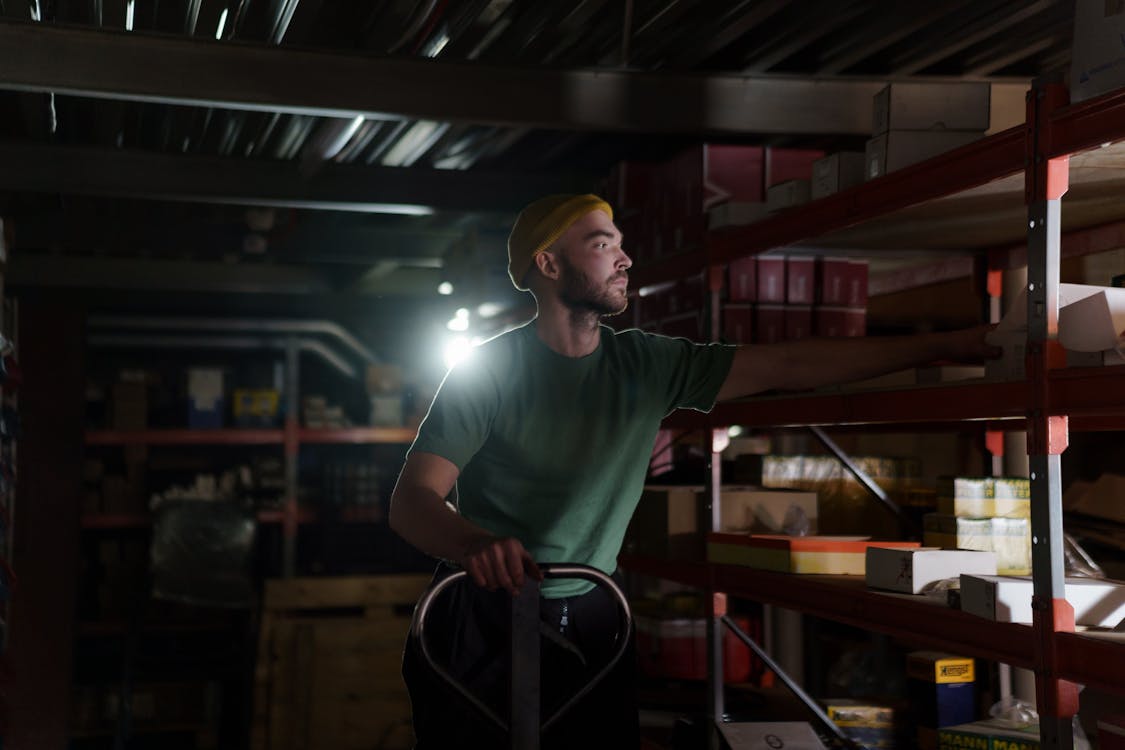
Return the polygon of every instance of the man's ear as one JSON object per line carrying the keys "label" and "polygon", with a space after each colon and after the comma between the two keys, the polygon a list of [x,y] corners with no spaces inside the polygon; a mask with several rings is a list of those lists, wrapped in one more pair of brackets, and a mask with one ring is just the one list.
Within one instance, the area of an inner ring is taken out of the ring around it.
{"label": "man's ear", "polygon": [[560,275],[560,267],[558,258],[555,253],[549,250],[544,250],[536,255],[533,259],[533,263],[538,270],[540,274],[546,278],[554,280],[558,279]]}

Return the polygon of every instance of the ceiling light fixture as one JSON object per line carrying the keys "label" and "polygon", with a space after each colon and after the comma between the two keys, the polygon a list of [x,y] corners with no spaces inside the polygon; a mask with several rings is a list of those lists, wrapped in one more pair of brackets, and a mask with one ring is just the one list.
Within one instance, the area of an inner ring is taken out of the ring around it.
{"label": "ceiling light fixture", "polygon": [[438,293],[444,296],[448,296],[452,294],[454,290],[453,284],[447,281],[444,281],[439,284],[438,289]]}
{"label": "ceiling light fixture", "polygon": [[134,26],[134,22],[135,0],[127,0],[126,5],[126,9],[125,30],[130,32],[133,31]]}
{"label": "ceiling light fixture", "polygon": [[222,38],[228,18],[229,9],[224,7],[219,17],[217,29],[215,33],[215,40],[221,40]]}

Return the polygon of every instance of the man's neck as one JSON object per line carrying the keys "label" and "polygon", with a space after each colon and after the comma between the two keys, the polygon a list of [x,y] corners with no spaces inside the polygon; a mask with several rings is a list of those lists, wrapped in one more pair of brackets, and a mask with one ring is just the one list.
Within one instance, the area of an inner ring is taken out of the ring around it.
{"label": "man's neck", "polygon": [[538,337],[550,348],[561,355],[571,357],[582,357],[593,353],[600,343],[600,318],[595,312],[577,312],[557,303],[555,304],[539,304],[535,328]]}

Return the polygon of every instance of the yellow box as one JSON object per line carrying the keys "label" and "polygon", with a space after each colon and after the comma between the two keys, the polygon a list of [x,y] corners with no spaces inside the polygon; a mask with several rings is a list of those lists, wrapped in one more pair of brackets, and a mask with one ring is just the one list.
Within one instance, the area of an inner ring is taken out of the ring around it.
{"label": "yellow box", "polygon": [[279,410],[280,394],[277,389],[236,389],[233,394],[233,413],[235,418],[244,417],[272,417],[277,415]]}
{"label": "yellow box", "polygon": [[945,653],[932,651],[919,651],[908,654],[907,673],[908,678],[921,680],[938,684],[963,683],[975,682],[975,663],[973,658],[957,656]]}

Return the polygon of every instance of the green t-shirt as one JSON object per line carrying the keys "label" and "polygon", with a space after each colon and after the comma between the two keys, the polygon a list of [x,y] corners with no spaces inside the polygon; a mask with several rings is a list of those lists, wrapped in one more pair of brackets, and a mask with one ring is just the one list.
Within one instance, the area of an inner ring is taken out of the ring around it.
{"label": "green t-shirt", "polygon": [[[458,467],[458,510],[464,517],[495,534],[519,539],[537,562],[583,563],[612,574],[627,525],[641,495],[656,435],[663,417],[680,407],[709,411],[732,364],[734,346],[703,344],[632,330],[617,333],[603,325],[598,349],[583,358],[560,356],[537,337],[534,321],[484,343],[447,374],[410,450],[443,456]],[[591,588],[585,581],[546,580],[542,594],[553,598],[576,595]]]}

